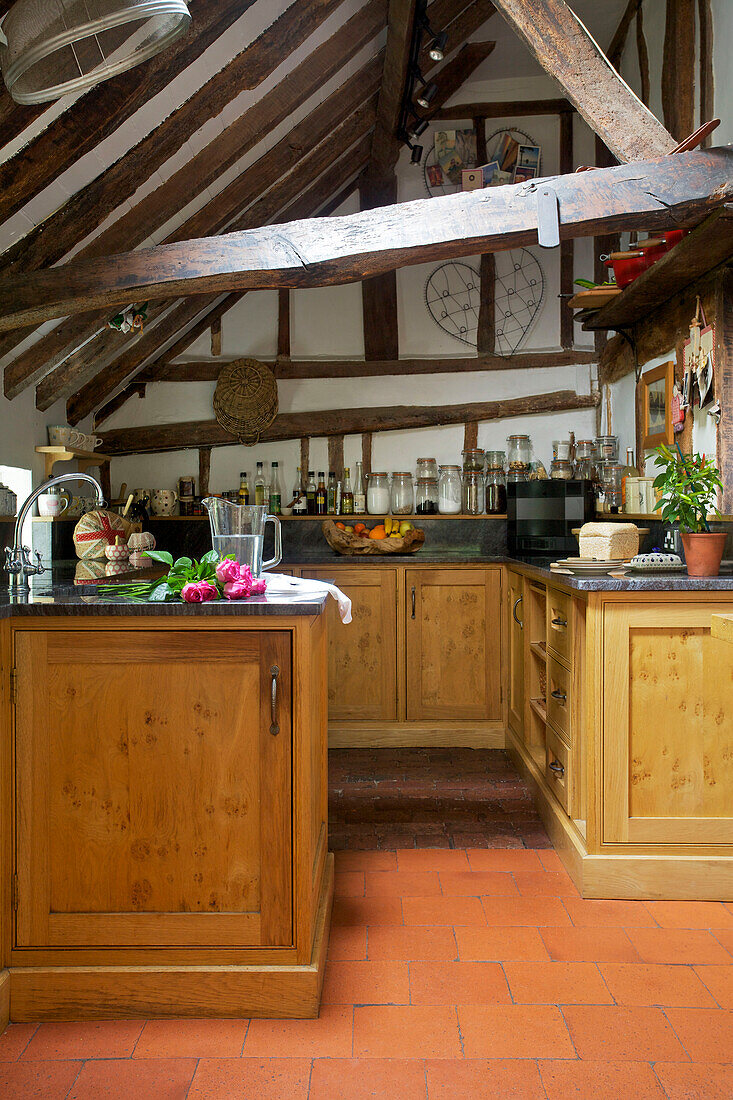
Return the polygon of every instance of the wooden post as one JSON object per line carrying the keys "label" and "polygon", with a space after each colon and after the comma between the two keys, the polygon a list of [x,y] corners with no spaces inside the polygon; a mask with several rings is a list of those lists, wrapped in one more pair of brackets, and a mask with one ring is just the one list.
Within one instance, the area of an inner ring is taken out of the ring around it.
{"label": "wooden post", "polygon": [[[574,269],[574,240],[561,240],[560,248],[560,343],[562,348],[566,349],[574,346],[574,329],[573,312],[568,302],[573,291]],[[573,170],[573,114],[569,112],[562,112],[559,117],[559,174],[570,174]]]}
{"label": "wooden post", "polygon": [[[594,238],[594,282],[599,283],[605,282],[609,276],[609,272],[599,257],[603,254],[607,254],[618,249],[619,241],[619,234],[606,234]],[[608,167],[612,165],[615,159],[601,138],[596,135],[595,140],[595,162],[597,167]],[[600,355],[608,340],[607,334],[599,330],[594,333],[594,344],[596,353]]]}
{"label": "wooden post", "polygon": [[303,436],[300,440],[300,460],[302,487],[305,488],[305,484],[307,480],[309,469],[309,463],[310,459],[309,454],[309,438]]}
{"label": "wooden post", "polygon": [[[495,350],[495,258],[493,253],[483,253],[480,260],[480,299],[477,329],[477,355],[494,354]],[[479,165],[487,162],[486,129],[485,118],[476,116],[473,120],[477,144],[477,158]]]}
{"label": "wooden post", "polygon": [[278,328],[277,351],[277,359],[290,360],[291,352],[290,315],[290,290],[282,287],[278,292]]}
{"label": "wooden post", "polygon": [[733,275],[729,269],[724,269],[717,286],[715,318],[716,350],[715,368],[716,372],[715,389],[722,413],[717,433],[717,463],[723,483],[721,510],[724,514],[733,514]]}
{"label": "wooden post", "polygon": [[[640,74],[640,96],[643,103],[648,107],[650,96],[650,71],[648,50],[643,25],[643,8],[640,3],[636,15],[636,38],[638,59]],[[703,115],[701,108],[701,121],[706,120],[711,116]]]}
{"label": "wooden post", "polygon": [[463,449],[466,450],[476,449],[477,445],[478,427],[478,421],[470,421],[465,424],[464,429],[464,440]]}
{"label": "wooden post", "polygon": [[344,463],[344,437],[341,435],[333,435],[328,437],[328,470],[335,473],[337,481],[343,479]]}
{"label": "wooden post", "polygon": [[198,449],[199,465],[199,496],[206,497],[209,493],[210,467],[211,455],[211,447],[202,447]]}
{"label": "wooden post", "polygon": [[372,467],[372,432],[366,432],[362,434],[362,464],[364,477],[371,473]]}
{"label": "wooden post", "polygon": [[680,141],[694,129],[695,34],[695,0],[667,0],[662,75],[662,102],[664,122],[673,137]]}
{"label": "wooden post", "polygon": [[212,322],[210,330],[211,338],[211,355],[217,357],[222,355],[222,322],[220,316]]}
{"label": "wooden post", "polygon": [[[700,85],[700,122],[702,123],[714,117],[714,86],[713,63],[713,26],[711,6],[711,0],[698,0],[698,8],[700,39],[699,56],[700,71],[699,75]],[[711,141],[710,135],[703,143],[703,147],[710,145]]]}
{"label": "wooden post", "polygon": [[[397,292],[396,271],[389,271],[384,274],[362,280],[363,326],[365,360],[397,359],[399,355]],[[359,189],[361,211],[394,204],[397,200],[397,181],[393,170],[389,175],[379,180],[366,175],[360,180]]]}

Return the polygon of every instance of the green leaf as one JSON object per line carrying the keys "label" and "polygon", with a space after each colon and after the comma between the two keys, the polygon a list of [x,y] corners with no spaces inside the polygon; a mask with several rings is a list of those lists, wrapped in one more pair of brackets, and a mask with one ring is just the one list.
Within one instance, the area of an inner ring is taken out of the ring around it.
{"label": "green leaf", "polygon": [[173,558],[171,554],[166,551],[148,550],[143,553],[153,560],[168,565],[169,567],[173,565]]}
{"label": "green leaf", "polygon": [[[219,562],[219,557],[216,551],[212,549],[202,556],[201,563],[213,563],[214,565]],[[233,557],[233,555],[229,555],[228,557]]]}
{"label": "green leaf", "polygon": [[167,582],[163,582],[153,589],[149,596],[149,602],[164,602],[170,597],[174,595],[170,587]]}
{"label": "green leaf", "polygon": [[171,572],[178,573],[182,572],[191,568],[193,564],[192,559],[185,557],[181,557],[172,565]]}

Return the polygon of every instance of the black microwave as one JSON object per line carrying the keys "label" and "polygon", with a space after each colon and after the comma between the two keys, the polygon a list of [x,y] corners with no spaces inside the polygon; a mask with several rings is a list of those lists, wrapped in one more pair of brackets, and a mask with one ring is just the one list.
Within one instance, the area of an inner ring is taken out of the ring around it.
{"label": "black microwave", "polygon": [[575,480],[546,479],[507,484],[507,538],[510,555],[520,557],[551,557],[578,556],[578,541],[572,530],[595,518],[596,502],[592,482],[588,480]]}

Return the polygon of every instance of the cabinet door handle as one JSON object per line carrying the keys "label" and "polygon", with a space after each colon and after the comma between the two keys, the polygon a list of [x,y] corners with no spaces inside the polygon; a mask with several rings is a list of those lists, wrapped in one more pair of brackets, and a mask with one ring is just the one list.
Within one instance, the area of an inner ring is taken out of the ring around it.
{"label": "cabinet door handle", "polygon": [[520,620],[517,615],[517,609],[519,604],[523,602],[523,596],[520,596],[515,602],[513,606],[513,612],[512,612],[514,620],[520,627],[520,629],[523,629],[523,620]]}
{"label": "cabinet door handle", "polygon": [[273,665],[270,670],[271,680],[271,718],[270,733],[274,736],[279,734],[280,728],[277,719],[277,687],[280,670],[277,665]]}
{"label": "cabinet door handle", "polygon": [[560,776],[564,775],[565,770],[563,765],[556,760],[552,760],[554,761],[549,762],[549,768],[556,774]]}
{"label": "cabinet door handle", "polygon": [[416,617],[416,587],[413,585],[411,588],[411,618],[414,620]]}
{"label": "cabinet door handle", "polygon": [[565,693],[556,689],[556,690],[551,691],[551,697],[559,701],[566,702],[567,697]]}
{"label": "cabinet door handle", "polygon": [[566,628],[568,624],[567,625],[567,620],[558,617],[551,620],[553,626],[561,628]]}

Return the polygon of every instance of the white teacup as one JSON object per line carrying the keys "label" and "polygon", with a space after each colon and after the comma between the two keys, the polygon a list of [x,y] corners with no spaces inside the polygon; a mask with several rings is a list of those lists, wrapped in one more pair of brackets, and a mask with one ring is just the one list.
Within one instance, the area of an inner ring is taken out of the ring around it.
{"label": "white teacup", "polygon": [[69,508],[70,503],[70,499],[68,495],[64,493],[48,493],[39,496],[37,502],[39,515],[45,517],[56,517],[60,515]]}
{"label": "white teacup", "polygon": [[153,514],[161,516],[167,516],[171,515],[179,496],[175,490],[163,489],[157,489],[152,491],[151,506]]}
{"label": "white teacup", "polygon": [[84,438],[84,434],[73,428],[67,425],[56,425],[47,427],[49,444],[53,446],[74,447],[81,448],[81,443]]}

